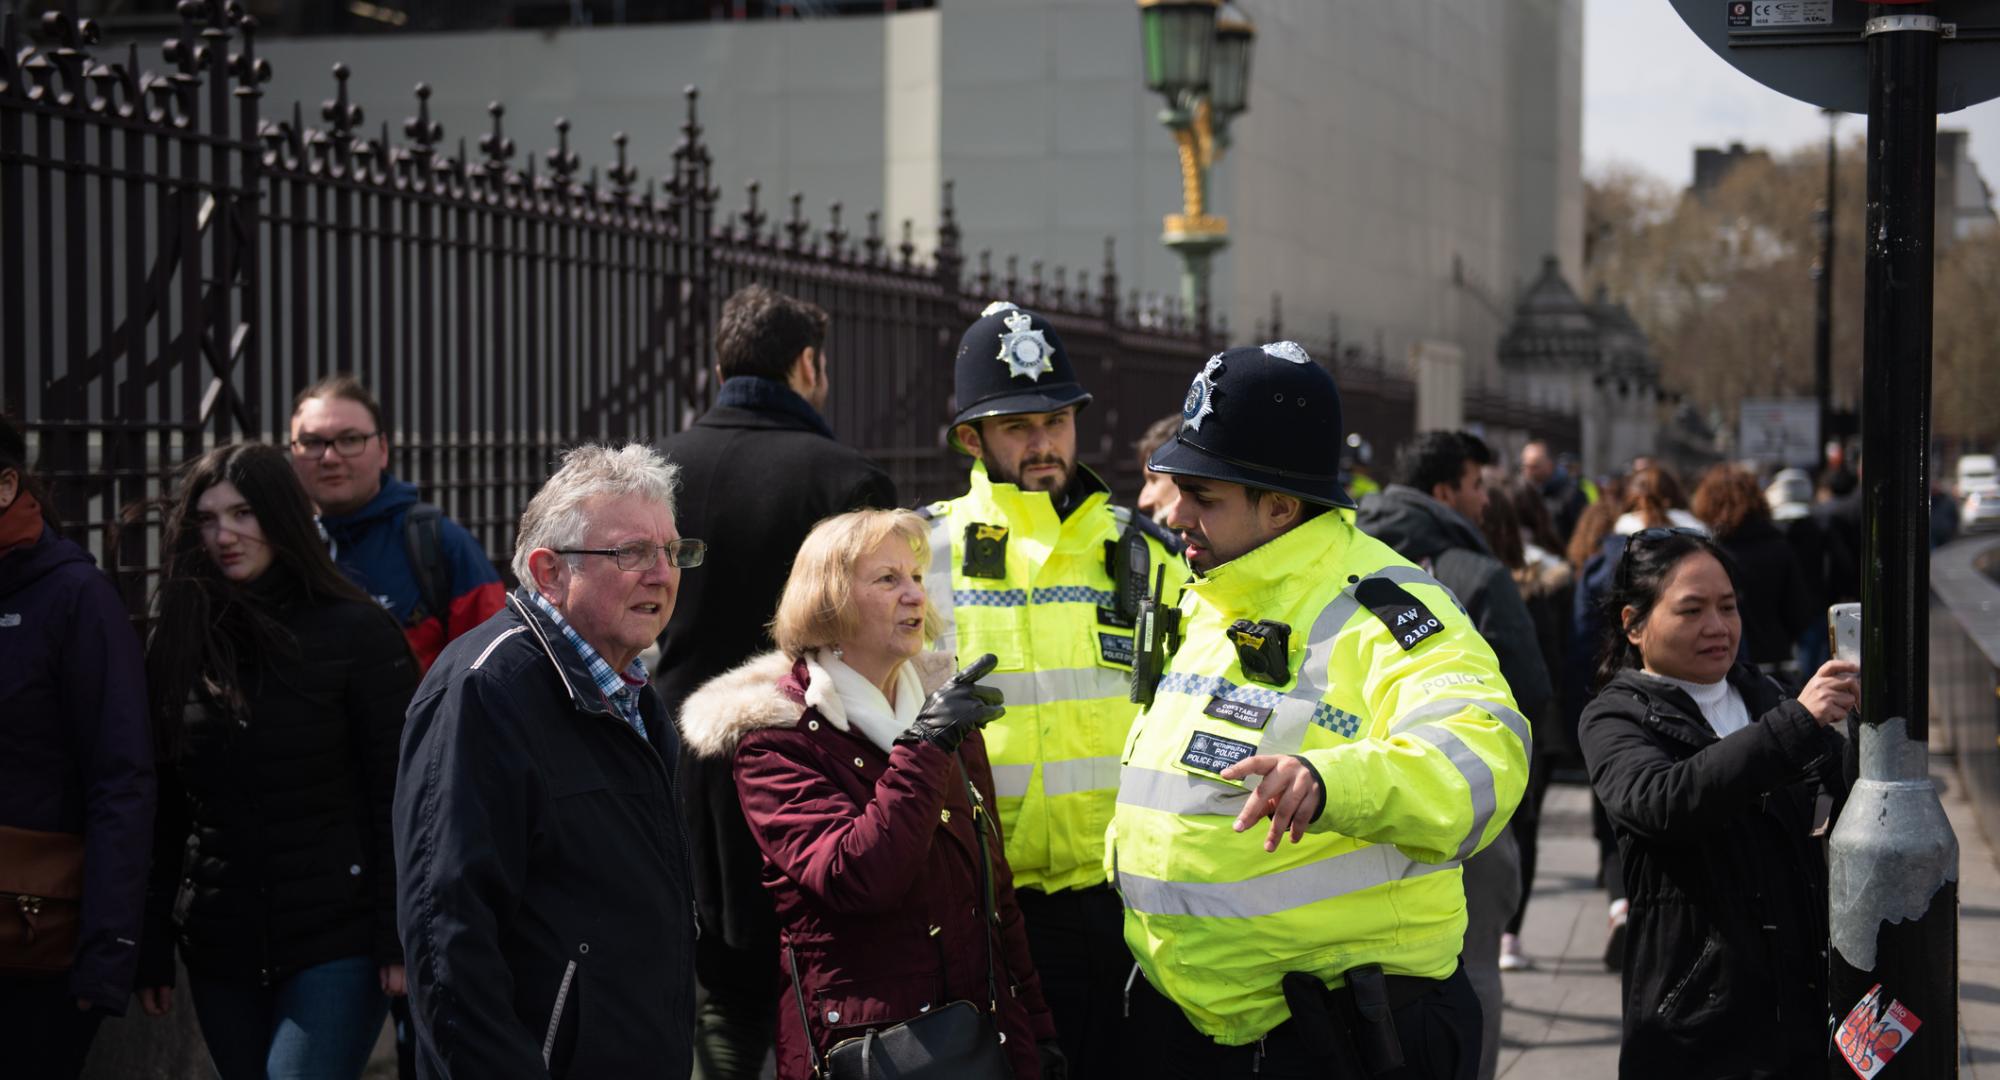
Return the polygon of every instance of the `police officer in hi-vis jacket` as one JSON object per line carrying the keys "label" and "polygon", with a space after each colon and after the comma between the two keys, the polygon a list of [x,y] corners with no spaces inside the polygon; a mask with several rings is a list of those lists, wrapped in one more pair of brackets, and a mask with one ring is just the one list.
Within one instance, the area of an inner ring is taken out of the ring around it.
{"label": "police officer in hi-vis jacket", "polygon": [[1119,777],[1119,754],[1137,710],[1129,698],[1134,619],[1148,583],[1162,571],[1176,585],[1187,576],[1171,535],[1144,516],[1112,504],[1105,482],[1077,461],[1077,414],[1090,402],[1055,331],[1043,316],[999,301],[964,333],[956,358],[952,447],[975,458],[964,495],[928,506],[933,557],[925,582],[946,625],[937,647],[967,660],[991,652],[1000,662],[984,683],[1004,691],[1007,714],[985,729],[1005,846],[1035,963],[1074,1077],[1123,1076],[1133,1053],[1125,1032],[1124,995],[1133,961],[1122,940],[1122,910],[1106,879],[1104,841]]}
{"label": "police officer in hi-vis jacket", "polygon": [[1172,475],[1179,495],[1167,523],[1183,536],[1194,575],[1175,606],[1150,606],[1141,614],[1134,698],[1149,701],[1126,742],[1107,861],[1126,909],[1125,937],[1142,970],[1130,1007],[1156,1060],[1147,1077],[1473,1077],[1479,1058],[1480,1006],[1458,961],[1467,917],[1460,865],[1503,830],[1526,785],[1530,734],[1491,652],[1448,589],[1354,525],[1353,503],[1338,481],[1343,435],[1337,385],[1295,342],[1231,349],[1209,360],[1189,389],[1178,434],[1150,457],[1149,468]]}

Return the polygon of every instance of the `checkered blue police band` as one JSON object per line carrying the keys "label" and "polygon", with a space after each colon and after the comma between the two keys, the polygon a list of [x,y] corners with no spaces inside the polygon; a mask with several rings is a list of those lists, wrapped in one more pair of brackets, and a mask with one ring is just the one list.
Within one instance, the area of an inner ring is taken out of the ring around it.
{"label": "checkered blue police band", "polygon": [[[1269,710],[1276,708],[1286,695],[1278,691],[1257,687],[1238,685],[1223,677],[1188,673],[1168,673],[1160,681],[1155,692],[1223,699]],[[1348,738],[1356,737],[1361,725],[1361,718],[1351,713],[1322,701],[1316,703],[1309,717],[1309,722]]]}
{"label": "checkered blue police band", "polygon": [[558,628],[583,661],[596,686],[624,720],[643,738],[650,738],[642,718],[638,690],[647,681],[647,672],[642,660],[635,659],[622,676],[570,626],[557,609],[538,593],[530,593],[533,599]]}
{"label": "checkered blue police band", "polygon": [[1088,603],[1102,606],[1112,604],[1116,598],[1115,593],[1083,586],[1052,586],[1033,589],[1032,597],[1027,589],[955,589],[952,594],[954,606],[1001,607],[1020,607],[1028,605],[1031,601],[1035,604],[1062,603]]}

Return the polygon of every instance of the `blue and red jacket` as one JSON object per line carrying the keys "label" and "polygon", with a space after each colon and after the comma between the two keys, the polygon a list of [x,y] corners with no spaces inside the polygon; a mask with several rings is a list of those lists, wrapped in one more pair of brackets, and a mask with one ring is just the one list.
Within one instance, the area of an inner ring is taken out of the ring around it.
{"label": "blue and red jacket", "polygon": [[410,561],[403,518],[420,501],[417,487],[384,471],[380,492],[361,509],[347,515],[324,515],[319,519],[332,544],[332,557],[345,573],[396,617],[421,670],[427,670],[448,642],[472,630],[504,606],[505,589],[481,545],[465,529],[446,516],[438,525],[450,609],[444,618],[428,610]]}

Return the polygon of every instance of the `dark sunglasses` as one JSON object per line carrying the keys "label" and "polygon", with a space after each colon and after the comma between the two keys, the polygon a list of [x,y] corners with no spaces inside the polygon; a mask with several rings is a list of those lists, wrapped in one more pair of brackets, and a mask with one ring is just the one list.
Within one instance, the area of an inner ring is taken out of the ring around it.
{"label": "dark sunglasses", "polygon": [[1625,549],[1621,554],[1616,571],[1616,582],[1621,592],[1630,584],[1631,576],[1632,556],[1635,546],[1644,545],[1648,546],[1666,541],[1677,536],[1709,539],[1709,534],[1704,530],[1681,526],[1658,526],[1640,530],[1627,537]]}
{"label": "dark sunglasses", "polygon": [[1685,536],[1706,538],[1710,535],[1704,530],[1690,527],[1676,526],[1648,527],[1628,536],[1628,546],[1632,543],[1655,543],[1677,536]]}

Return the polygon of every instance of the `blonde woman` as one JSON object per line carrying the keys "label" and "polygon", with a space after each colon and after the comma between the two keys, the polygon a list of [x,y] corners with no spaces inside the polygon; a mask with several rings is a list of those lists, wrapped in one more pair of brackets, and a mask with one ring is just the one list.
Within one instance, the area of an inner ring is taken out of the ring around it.
{"label": "blonde woman", "polygon": [[[922,583],[929,556],[924,519],[909,511],[859,511],[824,520],[808,535],[795,560],[772,627],[778,649],[708,683],[684,704],[679,721],[691,754],[731,758],[746,822],[764,857],[763,882],[772,893],[782,931],[777,1053],[780,1080],[803,1080],[839,1041],[915,1019],[953,1001],[969,1001],[991,1012],[1016,1077],[1061,1076],[1053,1024],[1035,977],[995,818],[981,812],[987,835],[978,835],[968,779],[988,805],[995,797],[979,728],[1001,714],[998,692],[951,675],[951,657],[924,650],[940,626]],[[982,927],[983,881],[990,879],[997,925]],[[998,1000],[988,993],[989,962]]]}

